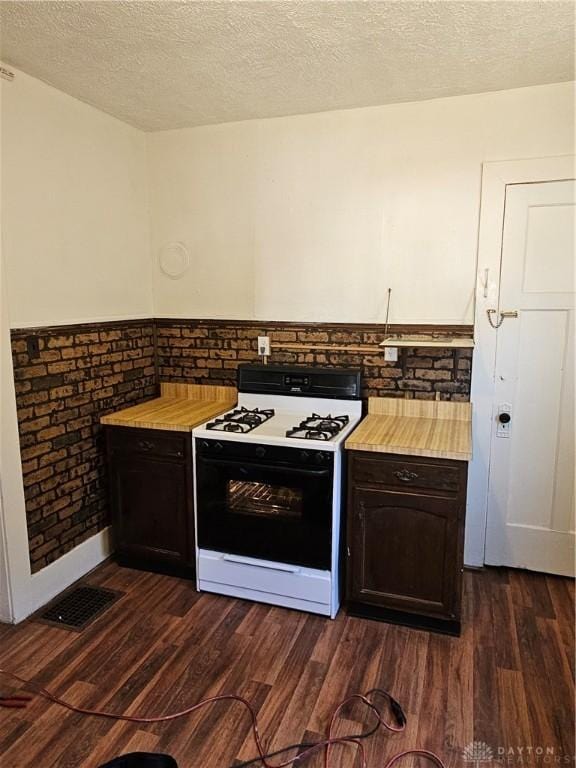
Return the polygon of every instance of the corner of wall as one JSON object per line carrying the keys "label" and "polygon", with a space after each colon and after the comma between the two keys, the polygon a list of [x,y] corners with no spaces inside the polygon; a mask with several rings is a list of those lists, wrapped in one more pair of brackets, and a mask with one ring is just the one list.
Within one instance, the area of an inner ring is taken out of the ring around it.
{"label": "corner of wall", "polygon": [[2,595],[0,602],[0,620],[13,620],[16,610],[16,605],[30,576],[30,567],[23,484],[18,431],[13,369],[11,352],[6,281],[3,257],[0,248],[0,301],[1,305],[0,320],[0,447],[0,534],[2,549],[0,557],[0,591]]}
{"label": "corner of wall", "polygon": [[145,225],[146,229],[147,247],[146,262],[148,267],[149,289],[149,309],[151,318],[156,318],[156,308],[155,291],[154,272],[155,264],[153,248],[153,225],[152,202],[151,167],[150,152],[151,132],[143,132],[144,148],[144,161],[145,167],[144,171],[146,188],[146,218]]}
{"label": "corner of wall", "polygon": [[[22,264],[21,257],[31,252],[20,236],[27,231],[20,225],[36,215],[35,205],[42,195],[31,202],[26,192],[26,178],[18,164],[18,151],[25,157],[30,135],[23,136],[15,129],[14,116],[21,119],[17,108],[6,115],[8,101],[4,99],[0,131],[1,144],[0,163],[11,156],[11,164],[3,163],[0,188],[7,198],[9,184],[19,184],[19,195],[12,196],[10,211],[0,205],[0,386],[1,392],[0,425],[0,621],[20,621],[94,567],[109,554],[108,532],[101,531],[37,573],[31,571],[10,332],[11,318],[23,327],[37,326],[39,320],[57,325],[84,323],[90,320],[111,320],[110,314],[117,314],[119,320],[152,315],[152,281],[150,247],[150,209],[146,138],[145,134],[17,70],[14,84],[0,79],[0,105],[4,89],[19,87],[11,92],[11,105],[16,97],[26,100],[25,105],[40,113],[44,96],[52,104],[54,120],[51,128],[57,137],[61,111],[70,110],[70,130],[73,137],[84,143],[86,126],[103,142],[112,141],[112,151],[127,151],[126,162],[115,189],[126,197],[127,225],[122,224],[125,209],[119,212],[119,235],[112,245],[123,242],[125,235],[133,261],[130,275],[125,269],[124,280],[113,302],[94,302],[91,307],[77,301],[80,312],[71,307],[72,320],[66,313],[66,309],[54,299],[47,309],[40,309],[38,315],[26,314],[33,302],[20,307],[17,275],[13,274],[13,264],[20,264],[25,284],[27,263]],[[105,191],[106,175],[101,173],[97,163],[88,163],[85,170],[90,175],[82,181],[88,188],[92,180],[97,191]],[[137,284],[140,298],[127,307],[122,292],[123,285],[132,286],[132,280]],[[67,223],[64,217],[60,223],[56,222],[51,242],[68,241]],[[63,138],[52,154],[62,154],[62,168],[67,164],[71,152],[68,141]],[[62,194],[61,208],[65,211],[70,189],[62,182],[54,194]],[[81,235],[73,245],[78,252],[91,238],[80,228]],[[32,158],[26,170],[33,181],[40,173]],[[96,262],[89,249],[85,251],[87,268]],[[46,289],[41,275],[34,284],[39,293]],[[10,257],[10,285],[7,285],[6,259]],[[42,180],[48,185],[53,181],[45,170]],[[106,220],[106,208],[101,207],[102,225]],[[48,137],[46,150],[41,146],[37,151],[48,153],[49,141]],[[56,258],[57,248],[47,255]],[[84,211],[93,212],[86,201]],[[14,145],[7,146],[8,136]],[[95,198],[97,204],[105,197]]]}

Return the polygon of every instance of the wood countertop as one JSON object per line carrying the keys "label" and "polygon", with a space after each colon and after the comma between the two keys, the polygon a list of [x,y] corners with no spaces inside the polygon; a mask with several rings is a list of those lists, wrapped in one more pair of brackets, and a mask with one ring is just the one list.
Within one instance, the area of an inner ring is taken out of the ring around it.
{"label": "wood countertop", "polygon": [[345,447],[350,450],[365,451],[431,457],[469,461],[472,457],[472,438],[471,431],[472,407],[471,403],[404,400],[392,398],[369,398],[368,414],[346,440]]}
{"label": "wood countertop", "polygon": [[161,383],[161,397],[103,416],[100,420],[103,425],[108,425],[189,432],[196,426],[232,408],[237,403],[237,390],[231,387]]}

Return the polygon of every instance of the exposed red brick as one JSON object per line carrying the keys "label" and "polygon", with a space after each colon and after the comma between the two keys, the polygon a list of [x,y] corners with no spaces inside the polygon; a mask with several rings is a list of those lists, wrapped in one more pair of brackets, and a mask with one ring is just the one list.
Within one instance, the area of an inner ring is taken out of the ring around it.
{"label": "exposed red brick", "polygon": [[50,336],[46,342],[46,346],[50,349],[54,348],[67,347],[72,346],[74,342],[73,336],[59,336]]}
{"label": "exposed red brick", "polygon": [[462,350],[455,379],[453,350],[416,348],[407,350],[403,370],[402,355],[397,363],[386,363],[378,349],[365,353],[313,349],[315,344],[333,344],[339,347],[380,344],[384,330],[382,325],[349,326],[325,324],[244,323],[232,321],[163,320],[155,322],[131,322],[33,330],[40,352],[34,359],[29,356],[30,331],[13,331],[12,338],[24,478],[32,567],[35,572],[107,525],[107,496],[99,421],[100,415],[155,395],[157,380],[235,385],[238,364],[259,361],[256,345],[258,335],[270,335],[273,343],[300,343],[310,347],[300,350],[276,349],[269,362],[280,363],[362,367],[364,396],[384,396],[468,400],[472,350]]}
{"label": "exposed red brick", "polygon": [[66,386],[54,387],[48,390],[49,397],[54,400],[58,399],[59,400],[73,394],[75,390],[73,386],[67,385]]}
{"label": "exposed red brick", "polygon": [[43,430],[37,433],[37,439],[41,441],[49,440],[60,435],[64,433],[66,429],[64,425],[59,425],[57,426],[53,426]]}
{"label": "exposed red brick", "polygon": [[[229,339],[236,338],[237,334],[237,330],[233,328],[219,328],[212,331],[212,335],[218,338],[225,339]],[[182,335],[185,337],[189,335],[189,329],[184,329]]]}
{"label": "exposed red brick", "polygon": [[87,343],[91,344],[95,343],[99,341],[99,330],[94,330],[92,331],[83,332],[79,333],[75,333],[74,339],[76,346]]}
{"label": "exposed red brick", "polygon": [[[54,539],[42,544],[34,549],[31,553],[31,559],[34,567],[35,562],[39,561],[42,556],[58,547],[58,539]],[[33,571],[35,570],[33,567]]]}
{"label": "exposed red brick", "polygon": [[[38,359],[44,362],[51,362],[61,360],[63,356],[61,349],[55,349],[53,350],[42,350],[39,355]],[[70,351],[66,349],[62,351]]]}
{"label": "exposed red brick", "polygon": [[298,339],[300,342],[319,343],[325,343],[329,341],[329,336],[328,332],[322,331],[305,331],[301,332],[298,332]]}
{"label": "exposed red brick", "polygon": [[24,474],[28,474],[32,472],[38,468],[39,464],[38,459],[33,459],[26,462],[22,462],[22,470]]}
{"label": "exposed red brick", "polygon": [[451,377],[450,371],[434,369],[436,370],[422,369],[415,369],[415,377],[421,379],[433,381],[448,381]]}
{"label": "exposed red brick", "polygon": [[122,331],[118,330],[112,330],[110,331],[100,331],[99,336],[101,341],[110,341],[121,340],[123,336]]}
{"label": "exposed red brick", "polygon": [[41,377],[41,376],[45,376],[47,372],[47,368],[45,364],[37,364],[39,365],[27,366],[23,367],[14,369],[14,375],[16,380],[22,380]]}
{"label": "exposed red brick", "polygon": [[[27,341],[31,331],[12,331],[12,337],[26,504],[32,571],[37,571],[104,527],[108,521],[106,482],[103,451],[99,422],[100,415],[156,395],[154,330],[151,322],[107,323],[95,327],[78,326],[71,331],[51,328],[34,330],[40,352],[36,359],[29,359]],[[113,363],[125,364],[125,370],[113,372]],[[141,368],[135,371],[131,358],[141,361]],[[72,535],[64,535],[73,528]]]}
{"label": "exposed red brick", "polygon": [[54,472],[53,468],[49,467],[45,467],[45,468],[34,471],[28,473],[26,477],[29,485],[32,485],[38,483],[44,479],[50,477]]}
{"label": "exposed red brick", "polygon": [[88,354],[88,347],[85,345],[80,345],[69,348],[63,348],[61,351],[61,355],[62,359],[69,359],[82,357]]}
{"label": "exposed red brick", "polygon": [[50,423],[49,417],[45,416],[31,421],[25,421],[19,426],[20,434],[25,434],[29,432],[36,432],[46,426]]}

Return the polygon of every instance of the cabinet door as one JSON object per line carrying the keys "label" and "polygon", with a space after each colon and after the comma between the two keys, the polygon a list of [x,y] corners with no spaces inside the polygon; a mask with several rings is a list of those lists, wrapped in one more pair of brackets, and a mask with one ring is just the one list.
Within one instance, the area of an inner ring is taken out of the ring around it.
{"label": "cabinet door", "polygon": [[350,515],[348,519],[350,562],[348,587],[351,600],[398,610],[456,619],[459,610],[458,585],[460,581],[459,556],[459,503],[455,500],[417,494],[355,488],[351,493]]}
{"label": "cabinet door", "polygon": [[192,490],[188,488],[186,464],[164,460],[153,456],[123,455],[116,454],[113,459],[111,477],[115,535],[117,548],[120,553],[178,563],[192,561],[191,543],[192,517],[188,514],[189,502],[188,495]]}

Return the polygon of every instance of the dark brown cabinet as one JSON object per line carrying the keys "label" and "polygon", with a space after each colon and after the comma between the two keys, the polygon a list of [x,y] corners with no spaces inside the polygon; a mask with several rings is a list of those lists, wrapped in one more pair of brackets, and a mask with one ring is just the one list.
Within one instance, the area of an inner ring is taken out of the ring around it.
{"label": "dark brown cabinet", "polygon": [[348,608],[351,613],[459,635],[467,470],[466,462],[354,451],[350,453],[347,526],[347,588]]}
{"label": "dark brown cabinet", "polygon": [[191,441],[189,433],[112,426],[106,428],[113,535],[117,561],[124,565],[183,575],[193,575],[195,562]]}

